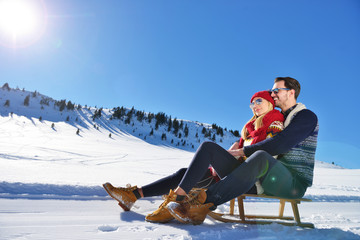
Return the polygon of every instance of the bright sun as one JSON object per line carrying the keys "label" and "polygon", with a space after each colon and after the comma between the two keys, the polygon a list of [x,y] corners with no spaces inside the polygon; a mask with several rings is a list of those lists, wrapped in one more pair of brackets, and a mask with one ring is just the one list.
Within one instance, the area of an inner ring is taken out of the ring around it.
{"label": "bright sun", "polygon": [[0,0],[0,42],[7,46],[12,47],[18,47],[25,46],[30,44],[41,35],[44,28],[45,22],[45,12],[41,0]]}

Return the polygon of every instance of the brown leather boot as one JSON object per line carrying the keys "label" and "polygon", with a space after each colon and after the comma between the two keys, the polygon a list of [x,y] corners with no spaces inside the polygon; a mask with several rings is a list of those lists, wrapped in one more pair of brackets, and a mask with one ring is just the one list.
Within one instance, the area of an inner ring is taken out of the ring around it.
{"label": "brown leather boot", "polygon": [[169,213],[170,212],[166,209],[166,205],[171,202],[176,202],[177,195],[171,190],[170,190],[169,194],[166,196],[165,201],[161,204],[157,210],[152,213],[147,215],[145,219],[146,221],[156,223],[165,223],[170,221],[175,218]]}
{"label": "brown leather boot", "polygon": [[137,186],[130,187],[124,188],[120,188],[122,187],[117,188],[113,186],[109,183],[102,184],[104,188],[111,197],[118,201],[119,206],[121,206],[122,207],[124,211],[129,211],[137,199],[133,191],[137,189]]}
{"label": "brown leather boot", "polygon": [[191,197],[182,202],[178,203],[179,202],[173,202],[169,203],[166,207],[172,216],[182,223],[189,224],[193,224],[195,225],[202,224],[210,210],[209,208],[213,206],[213,203],[204,204],[207,196],[205,190],[201,189],[195,197],[191,198]]}

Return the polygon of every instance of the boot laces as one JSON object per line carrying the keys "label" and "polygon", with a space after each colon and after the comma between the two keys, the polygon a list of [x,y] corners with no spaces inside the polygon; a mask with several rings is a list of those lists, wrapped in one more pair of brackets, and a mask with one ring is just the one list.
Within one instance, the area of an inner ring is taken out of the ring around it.
{"label": "boot laces", "polygon": [[162,197],[166,199],[164,201],[159,207],[159,208],[163,208],[164,207],[172,200],[170,196],[171,195],[165,195]]}
{"label": "boot laces", "polygon": [[195,205],[202,205],[204,204],[199,201],[199,196],[201,192],[201,190],[193,190],[195,191],[191,191],[187,196],[186,200],[184,202],[185,204],[194,206]]}
{"label": "boot laces", "polygon": [[127,183],[125,188],[121,187],[117,188],[124,191],[128,192],[132,191],[131,192],[137,189],[137,186],[131,186],[131,184]]}

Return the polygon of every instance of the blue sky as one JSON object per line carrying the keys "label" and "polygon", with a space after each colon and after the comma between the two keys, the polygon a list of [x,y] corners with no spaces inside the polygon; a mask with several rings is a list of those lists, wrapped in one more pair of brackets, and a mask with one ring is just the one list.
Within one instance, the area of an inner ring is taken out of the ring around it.
{"label": "blue sky", "polygon": [[11,48],[0,42],[0,76],[1,82],[29,90],[36,90],[55,99],[66,99],[79,104],[109,108],[123,106],[156,113],[163,112],[174,117],[220,125],[229,129],[240,130],[250,117],[249,100],[254,92],[271,88],[276,76],[292,76],[300,81],[302,89],[298,100],[318,115],[320,125],[319,144],[316,159],[331,162],[350,168],[360,168],[360,131],[357,123],[360,116],[359,104],[360,74],[360,0],[350,0],[282,1],[278,0],[228,1],[110,0],[106,1],[94,0],[49,0],[45,1],[31,0],[35,5],[40,3],[46,10],[47,18],[44,30],[38,39],[25,47]]}

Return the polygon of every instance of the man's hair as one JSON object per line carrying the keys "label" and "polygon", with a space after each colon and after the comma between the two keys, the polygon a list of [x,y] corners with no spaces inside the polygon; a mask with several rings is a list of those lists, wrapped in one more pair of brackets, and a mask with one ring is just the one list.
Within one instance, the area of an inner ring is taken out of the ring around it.
{"label": "man's hair", "polygon": [[295,99],[297,99],[300,93],[301,88],[300,84],[296,79],[289,77],[277,77],[274,82],[284,81],[285,87],[290,89],[294,89],[295,91]]}

